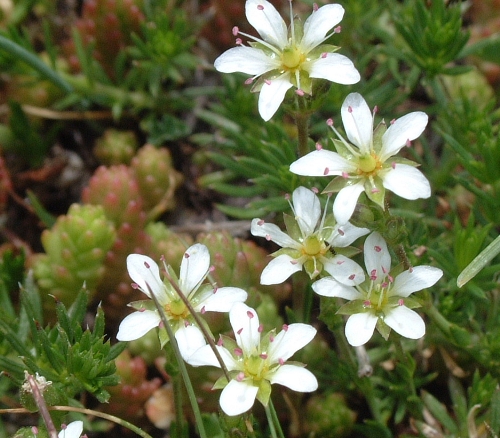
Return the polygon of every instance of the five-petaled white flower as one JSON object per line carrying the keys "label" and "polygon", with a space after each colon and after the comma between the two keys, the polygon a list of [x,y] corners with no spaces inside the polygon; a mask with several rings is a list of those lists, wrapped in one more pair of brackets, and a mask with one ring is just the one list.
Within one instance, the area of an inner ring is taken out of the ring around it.
{"label": "five-petaled white flower", "polygon": [[58,435],[58,438],[80,438],[81,435],[83,430],[83,422],[81,421],[74,421],[67,425],[64,425]]}
{"label": "five-petaled white flower", "polygon": [[352,144],[348,142],[332,127],[340,140],[333,140],[338,152],[327,151],[321,148],[308,154],[294,162],[290,167],[291,172],[301,175],[318,176],[339,175],[325,189],[325,193],[339,191],[333,206],[335,218],[342,224],[349,220],[355,208],[359,196],[364,190],[368,198],[384,208],[385,188],[404,198],[412,200],[429,197],[431,193],[429,182],[423,174],[415,168],[417,164],[409,160],[394,157],[402,148],[421,134],[427,125],[428,117],[424,112],[412,112],[392,122],[388,130],[382,122],[373,133],[373,116],[366,102],[359,93],[351,93],[346,98],[341,109],[342,119],[347,136]]}
{"label": "five-petaled white flower", "polygon": [[246,15],[249,22],[257,31],[263,39],[239,32],[238,28],[233,29],[234,36],[240,34],[254,40],[249,46],[244,46],[238,37],[237,41],[238,47],[230,49],[217,58],[214,65],[217,70],[224,73],[242,72],[253,76],[247,83],[259,78],[252,90],[260,91],[259,102],[259,113],[266,122],[273,116],[282,102],[287,91],[292,87],[296,87],[299,95],[312,94],[312,79],[322,79],[342,84],[354,84],[360,80],[360,76],[353,64],[347,57],[334,53],[338,47],[323,43],[340,29],[333,27],[341,21],[344,13],[343,7],[337,4],[329,4],[315,9],[312,14],[305,22],[303,28],[299,20],[294,20],[290,5],[291,24],[289,29],[273,5],[265,0],[246,0]]}
{"label": "five-petaled white flower", "polygon": [[429,266],[420,266],[409,269],[401,273],[394,278],[389,274],[391,263],[390,255],[385,241],[379,233],[374,232],[367,237],[364,247],[364,253],[366,269],[369,276],[366,281],[355,286],[346,286],[328,277],[319,280],[312,285],[313,290],[318,294],[329,297],[340,297],[351,301],[341,307],[337,313],[351,315],[346,323],[345,332],[348,342],[355,347],[365,344],[372,336],[375,328],[387,339],[391,328],[404,337],[412,339],[420,339],[425,333],[425,323],[419,315],[411,309],[419,306],[418,301],[408,296],[413,293],[434,285],[441,277],[443,273],[440,269]]}
{"label": "five-petaled white flower", "polygon": [[[315,337],[316,329],[310,325],[298,323],[283,326],[283,330],[277,334],[275,329],[262,336],[263,328],[260,324],[256,311],[243,303],[236,303],[229,312],[230,321],[237,341],[222,336],[217,348],[231,377],[229,383],[224,375],[217,381],[214,388],[223,388],[220,399],[220,406],[227,415],[234,416],[244,413],[252,407],[256,398],[266,407],[271,393],[271,384],[280,384],[299,392],[311,392],[317,390],[318,382],[314,375],[298,362],[288,363],[287,360],[297,351],[309,343]],[[206,345],[190,356],[187,362],[194,366],[221,366],[210,346]]]}
{"label": "five-petaled white flower", "polygon": [[[127,257],[127,268],[130,276],[134,282],[133,286],[139,289],[150,298],[153,293],[173,330],[182,356],[185,359],[198,348],[206,343],[200,329],[196,326],[188,309],[172,285],[168,282],[161,282],[158,265],[149,257],[138,254],[132,254]],[[195,311],[202,313],[206,311],[228,312],[234,303],[246,301],[247,293],[240,288],[230,287],[215,288],[209,284],[202,284],[209,272],[210,256],[207,247],[201,244],[195,244],[186,250],[180,269],[179,280],[170,266],[166,267],[170,275],[178,285],[180,290],[189,301]],[[132,302],[130,306],[139,311],[129,315],[121,322],[117,336],[117,340],[126,341],[138,339],[153,328],[160,326],[161,317],[152,300]],[[163,328],[159,333],[162,346],[169,340]]]}
{"label": "five-petaled white flower", "polygon": [[269,285],[281,283],[294,273],[304,268],[311,278],[318,276],[323,270],[342,283],[348,285],[354,285],[357,280],[364,281],[364,274],[362,269],[358,264],[339,252],[343,251],[348,255],[352,256],[359,251],[347,246],[358,238],[369,233],[368,229],[355,227],[349,223],[339,226],[333,219],[332,215],[321,214],[321,208],[319,199],[313,191],[304,187],[299,187],[293,192],[291,205],[294,217],[284,214],[284,220],[288,234],[280,230],[277,225],[265,222],[259,218],[253,219],[251,226],[251,233],[255,236],[265,237],[283,247],[272,255],[276,257],[266,266],[261,275],[261,284]]}

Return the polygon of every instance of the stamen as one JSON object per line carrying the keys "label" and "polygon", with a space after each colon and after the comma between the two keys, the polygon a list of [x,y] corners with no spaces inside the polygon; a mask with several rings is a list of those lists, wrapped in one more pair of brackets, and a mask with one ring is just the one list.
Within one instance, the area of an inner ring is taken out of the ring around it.
{"label": "stamen", "polygon": [[250,319],[254,318],[254,315],[251,311],[247,311],[247,315]]}
{"label": "stamen", "polygon": [[134,289],[139,289],[139,285],[136,283],[131,283],[131,287]]}
{"label": "stamen", "polygon": [[280,366],[284,364],[285,362],[281,357],[280,359],[279,357],[278,362]]}
{"label": "stamen", "polygon": [[371,191],[371,193],[379,193],[380,191],[380,189],[376,188],[372,188]]}
{"label": "stamen", "polygon": [[406,144],[407,147],[411,147],[411,141],[408,139],[407,139],[405,144]]}
{"label": "stamen", "polygon": [[240,328],[237,332],[237,333],[239,336],[242,332],[243,328]]}
{"label": "stamen", "polygon": [[390,122],[391,125],[395,123],[396,119],[392,119]]}
{"label": "stamen", "polygon": [[343,229],[339,227],[337,230],[337,231],[340,236],[344,236],[345,234],[346,233],[342,230]]}
{"label": "stamen", "polygon": [[239,32],[239,30],[238,26],[234,26],[232,29],[232,32],[233,36],[237,36]]}
{"label": "stamen", "polygon": [[319,8],[317,3],[313,3],[313,12],[316,12]]}
{"label": "stamen", "polygon": [[269,337],[270,342],[274,342],[275,338],[274,335],[271,334]]}
{"label": "stamen", "polygon": [[211,265],[209,268],[209,272],[214,272],[215,270],[215,266]]}
{"label": "stamen", "polygon": [[334,33],[340,33],[342,29],[342,28],[340,25],[334,28]]}
{"label": "stamen", "polygon": [[206,313],[206,309],[205,306],[203,306],[200,311],[201,314],[205,314]]}
{"label": "stamen", "polygon": [[363,302],[363,306],[366,307],[371,307],[371,302],[370,300],[366,300]]}
{"label": "stamen", "polygon": [[289,330],[288,329],[288,325],[287,324],[283,324],[282,329],[285,331]]}
{"label": "stamen", "polygon": [[262,333],[264,328],[263,324],[260,324],[258,328],[258,332],[261,333]]}
{"label": "stamen", "polygon": [[380,246],[376,245],[375,244],[374,249],[376,252],[381,252],[382,250],[382,248]]}
{"label": "stamen", "polygon": [[285,194],[285,198],[288,202],[289,201],[291,197],[289,193],[287,193]]}
{"label": "stamen", "polygon": [[242,39],[241,38],[237,38],[235,41],[235,45],[243,45]]}
{"label": "stamen", "polygon": [[259,356],[260,358],[265,360],[266,358],[267,360],[268,355],[264,353],[261,353]]}
{"label": "stamen", "polygon": [[354,280],[355,276],[355,274],[351,274],[348,278],[350,280]]}
{"label": "stamen", "polygon": [[340,265],[344,264],[344,260],[339,260],[335,263],[338,265]]}
{"label": "stamen", "polygon": [[256,223],[260,226],[262,226],[265,222],[265,221],[261,219],[262,220],[260,220]]}
{"label": "stamen", "polygon": [[346,179],[350,178],[349,177],[349,174],[347,172],[343,171],[341,176]]}
{"label": "stamen", "polygon": [[404,300],[403,299],[399,299],[398,301],[398,305],[401,306],[405,305],[404,304]]}
{"label": "stamen", "polygon": [[220,336],[217,342],[217,346],[223,346],[223,340],[221,336]]}
{"label": "stamen", "polygon": [[351,106],[348,106],[348,112],[351,113],[353,112],[353,110]]}
{"label": "stamen", "polygon": [[332,118],[328,118],[330,119],[327,119],[326,123],[328,126],[332,127],[334,123]]}
{"label": "stamen", "polygon": [[311,190],[312,191],[316,194],[320,193],[319,192],[319,191],[316,187],[312,187]]}
{"label": "stamen", "polygon": [[322,150],[323,147],[322,146],[320,143],[316,143],[315,147],[316,149],[316,150],[320,151],[318,150]]}
{"label": "stamen", "polygon": [[252,84],[255,78],[247,78],[244,82],[245,85],[249,85]]}
{"label": "stamen", "polygon": [[323,59],[327,58],[328,54],[327,52],[322,52],[324,53],[321,53],[320,57]]}
{"label": "stamen", "polygon": [[299,89],[298,88],[295,92],[297,95],[303,97],[305,94],[303,90]]}
{"label": "stamen", "polygon": [[289,262],[293,265],[296,265],[298,262],[298,260],[294,259]]}
{"label": "stamen", "polygon": [[262,11],[263,9],[264,11],[264,6],[259,4],[257,7],[257,9]]}
{"label": "stamen", "polygon": [[265,84],[270,85],[271,85],[271,81],[267,79],[264,80]]}
{"label": "stamen", "polygon": [[240,382],[244,380],[245,374],[242,372],[241,372],[236,376],[236,380]]}
{"label": "stamen", "polygon": [[267,241],[271,241],[271,236],[268,234],[266,234],[265,238]]}
{"label": "stamen", "polygon": [[243,354],[243,353],[242,349],[237,347],[237,348],[234,349],[234,355],[237,356],[242,356]]}
{"label": "stamen", "polygon": [[374,281],[377,279],[377,271],[378,270],[374,269],[370,272],[370,279]]}
{"label": "stamen", "polygon": [[190,256],[187,252],[184,254],[184,258],[188,259]]}
{"label": "stamen", "polygon": [[325,167],[323,174],[324,176],[325,174],[325,176],[329,174],[329,168],[327,167]]}
{"label": "stamen", "polygon": [[392,161],[391,166],[394,170],[396,168],[396,164],[397,163],[393,162]]}
{"label": "stamen", "polygon": [[137,310],[141,313],[145,311],[147,309],[145,308],[141,308]]}
{"label": "stamen", "polygon": [[148,270],[150,267],[150,266],[145,260],[144,265]]}

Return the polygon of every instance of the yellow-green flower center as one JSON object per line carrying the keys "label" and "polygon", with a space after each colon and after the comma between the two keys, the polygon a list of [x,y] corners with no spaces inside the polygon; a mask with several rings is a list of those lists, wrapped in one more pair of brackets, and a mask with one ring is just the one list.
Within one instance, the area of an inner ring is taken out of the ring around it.
{"label": "yellow-green flower center", "polygon": [[261,380],[265,377],[269,370],[269,366],[267,362],[267,357],[263,358],[257,355],[253,355],[244,359],[244,371],[245,376],[251,378],[255,381]]}
{"label": "yellow-green flower center", "polygon": [[291,45],[286,47],[282,52],[281,58],[283,67],[289,70],[296,70],[305,59],[304,55],[295,45]]}
{"label": "yellow-green flower center", "polygon": [[171,302],[165,306],[165,310],[167,314],[169,314],[175,319],[184,319],[188,317],[189,313],[189,311],[182,300],[179,299]]}
{"label": "yellow-green flower center", "polygon": [[325,245],[323,241],[319,239],[316,235],[310,235],[304,240],[303,245],[303,252],[309,256],[313,256],[322,255],[325,251]]}
{"label": "yellow-green flower center", "polygon": [[358,169],[363,173],[372,173],[378,166],[378,160],[375,156],[371,155],[364,155],[358,158]]}

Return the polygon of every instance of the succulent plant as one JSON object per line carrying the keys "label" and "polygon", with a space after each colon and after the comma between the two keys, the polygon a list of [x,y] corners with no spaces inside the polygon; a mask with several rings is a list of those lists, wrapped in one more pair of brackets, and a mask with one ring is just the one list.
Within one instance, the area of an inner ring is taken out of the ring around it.
{"label": "succulent plant", "polygon": [[97,285],[105,271],[104,263],[107,252],[111,248],[116,237],[116,232],[112,222],[108,219],[102,206],[73,204],[67,214],[59,217],[52,229],[43,231],[41,238],[45,253],[36,255],[32,262],[35,277],[42,292],[52,295],[67,305],[72,303],[78,292],[85,286],[91,295],[95,293]]}
{"label": "succulent plant", "polygon": [[98,295],[103,302],[107,317],[111,319],[117,319],[122,317],[126,308],[126,304],[140,298],[140,292],[130,288],[130,279],[126,270],[126,257],[132,253],[144,253],[148,251],[150,240],[144,229],[146,225],[146,214],[143,208],[143,199],[140,193],[138,184],[131,169],[123,164],[109,167],[101,166],[96,171],[82,194],[82,200],[87,203],[103,206],[106,216],[115,223],[116,233],[116,238],[106,257],[105,264],[106,274],[98,286]]}
{"label": "succulent plant", "polygon": [[148,380],[147,373],[147,363],[140,357],[132,357],[128,350],[124,350],[115,360],[117,372],[121,379],[119,384],[106,388],[111,395],[110,402],[102,407],[108,413],[127,419],[138,419],[144,415],[144,405],[151,396],[161,385],[161,379],[156,377]]}
{"label": "succulent plant", "polygon": [[133,131],[121,131],[114,129],[107,129],[101,137],[97,139],[93,151],[95,155],[103,165],[111,166],[109,165],[129,164],[136,151],[138,148],[138,141]]}
{"label": "succulent plant", "polygon": [[[81,18],[77,20],[76,25],[83,43],[85,47],[93,46],[92,52],[95,59],[100,62],[106,72],[112,77],[114,77],[115,61],[124,48],[131,44],[131,33],[140,33],[140,25],[144,20],[144,16],[141,10],[143,0],[84,0]],[[71,68],[75,71],[79,71],[81,67],[76,52],[76,44],[72,38],[65,43],[65,48]]]}
{"label": "succulent plant", "polygon": [[131,165],[131,169],[134,174],[144,201],[144,208],[148,213],[149,219],[154,219],[164,212],[171,209],[175,206],[174,199],[174,192],[183,180],[182,174],[174,169],[170,153],[167,148],[157,148],[152,145],[147,144],[140,149],[138,153],[133,159]]}

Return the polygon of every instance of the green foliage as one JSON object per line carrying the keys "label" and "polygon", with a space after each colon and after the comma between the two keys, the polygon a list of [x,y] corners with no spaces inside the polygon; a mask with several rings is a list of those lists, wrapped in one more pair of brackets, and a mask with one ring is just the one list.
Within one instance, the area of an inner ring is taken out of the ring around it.
{"label": "green foliage", "polygon": [[[105,387],[118,384],[114,360],[124,348],[126,344],[118,344],[112,347],[104,334],[104,313],[99,307],[92,328],[83,330],[82,325],[86,314],[88,294],[84,289],[79,293],[70,309],[66,308],[62,302],[56,303],[57,323],[52,327],[43,327],[43,310],[39,293],[32,281],[28,278],[23,285],[19,310],[13,311],[13,307],[7,308],[3,306],[0,310],[0,344],[3,354],[0,358],[0,368],[9,374],[13,382],[20,386],[25,379],[25,371],[32,375],[39,375],[50,381],[53,395],[44,398],[48,404],[64,404],[84,391],[91,393],[102,402],[108,401],[109,395]],[[30,403],[28,397],[23,399]]]}
{"label": "green foliage", "polygon": [[[468,40],[469,35],[463,31],[460,5],[445,5],[445,1],[433,1],[427,6],[424,0],[406,1],[402,8],[397,7],[391,8],[393,21],[397,30],[404,40],[407,46],[402,56],[411,65],[417,65],[430,79],[439,74],[462,74],[467,68],[448,67],[447,64],[457,59]],[[394,51],[393,55],[400,56]]]}

